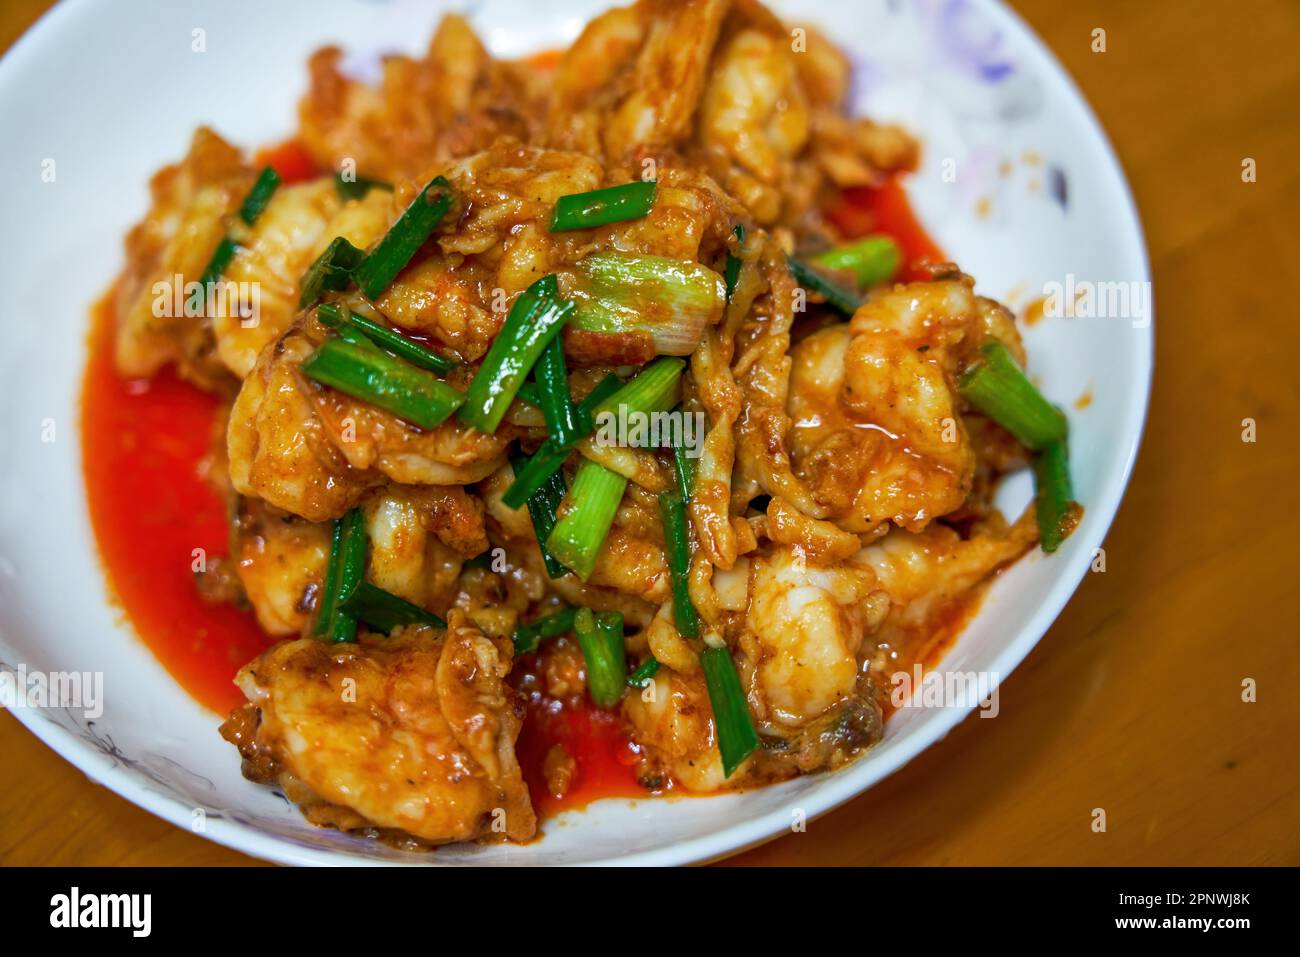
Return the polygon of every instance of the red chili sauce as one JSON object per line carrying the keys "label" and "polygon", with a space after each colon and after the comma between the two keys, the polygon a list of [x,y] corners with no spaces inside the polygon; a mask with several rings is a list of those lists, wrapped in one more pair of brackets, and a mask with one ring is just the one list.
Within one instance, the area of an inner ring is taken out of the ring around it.
{"label": "red chili sauce", "polygon": [[[203,600],[194,581],[195,549],[204,549],[207,560],[228,554],[229,532],[225,506],[203,474],[203,463],[210,450],[219,400],[166,370],[148,381],[121,379],[115,371],[113,352],[115,318],[111,292],[95,308],[81,403],[83,464],[91,519],[112,591],[143,641],[178,682],[198,701],[222,715],[243,700],[232,681],[237,670],[271,644],[249,611]],[[544,698],[531,703],[518,746],[519,757],[539,812],[545,816],[607,796],[645,796],[634,775],[637,752],[621,717],[586,706],[575,708]],[[850,238],[881,231],[893,235],[904,251],[903,280],[913,277],[912,261],[945,259],[913,217],[902,187],[892,180],[879,188],[850,189],[827,214]],[[272,164],[287,184],[320,175],[304,147],[292,140],[257,153],[257,165]],[[577,763],[569,792],[560,800],[547,793],[542,766],[549,748],[561,743]],[[924,658],[934,660],[947,641],[933,643]]]}

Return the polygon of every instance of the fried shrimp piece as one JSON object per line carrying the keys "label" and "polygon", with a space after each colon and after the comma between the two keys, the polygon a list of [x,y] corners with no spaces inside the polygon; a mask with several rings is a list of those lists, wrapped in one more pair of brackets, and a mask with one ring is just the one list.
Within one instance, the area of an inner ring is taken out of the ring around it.
{"label": "fried shrimp piece", "polygon": [[632,726],[637,741],[645,751],[645,758],[637,769],[638,779],[649,790],[662,790],[675,783],[689,791],[706,792],[742,784],[753,761],[749,759],[729,778],[725,777],[717,742],[712,709],[702,673],[684,674],[663,668],[642,692],[628,695],[623,702],[623,712]]}
{"label": "fried shrimp piece", "polygon": [[521,707],[503,680],[511,665],[511,643],[491,641],[453,610],[445,635],[428,628],[403,628],[386,639],[335,646],[307,639],[279,643],[242,669],[235,680],[249,700],[222,726],[222,735],[240,748],[247,778],[280,786],[313,823],[347,829],[399,830],[429,844],[478,839],[528,840],[536,831],[536,818],[513,750],[521,724]]}
{"label": "fried shrimp piece", "polygon": [[370,575],[375,584],[416,604],[442,611],[450,582],[459,573],[462,560],[482,554],[488,547],[482,503],[460,486],[432,486],[424,487],[391,485],[367,499],[364,507],[370,542]]}
{"label": "fried shrimp piece", "polygon": [[775,223],[782,210],[782,191],[792,176],[791,161],[801,152],[809,137],[809,119],[807,103],[789,36],[771,34],[755,29],[743,29],[726,40],[715,56],[700,108],[699,137],[704,148],[725,155],[730,163],[722,184],[745,204],[761,224]]}
{"label": "fried shrimp piece", "polygon": [[978,528],[965,540],[952,529],[935,523],[918,534],[896,528],[879,541],[862,550],[855,559],[871,568],[883,592],[889,596],[890,612],[880,631],[881,640],[888,641],[907,631],[923,631],[930,627],[954,601],[959,599],[1004,566],[1023,555],[1038,539],[1032,504],[1021,517],[1007,529],[996,522],[992,527]]}
{"label": "fried shrimp piece", "polygon": [[373,190],[362,199],[341,203],[332,178],[280,187],[251,228],[235,220],[239,248],[224,273],[225,281],[258,290],[257,310],[248,319],[235,310],[219,310],[212,320],[218,355],[234,376],[242,380],[250,372],[263,348],[288,328],[297,314],[300,278],[333,238],[340,235],[363,250],[378,240],[389,226],[392,199],[384,190]]}
{"label": "fried shrimp piece", "polygon": [[[472,484],[491,474],[505,461],[506,450],[513,436],[512,430],[504,427],[493,433],[485,433],[462,424],[453,416],[432,430],[423,430],[377,407],[311,381],[303,383],[326,436],[354,470],[364,471],[374,469],[400,484],[449,486]],[[469,386],[467,381],[455,380],[461,390]]]}
{"label": "fried shrimp piece", "polygon": [[710,59],[724,17],[732,0],[643,0],[641,7],[650,24],[630,78],[631,91],[613,111],[603,136],[606,153],[613,158],[640,156],[675,144],[691,135],[694,115],[710,69]]}
{"label": "fried shrimp piece", "polygon": [[791,432],[794,424],[787,406],[791,389],[790,339],[796,308],[797,286],[789,270],[784,250],[771,236],[765,235],[759,243],[754,281],[763,290],[753,301],[753,314],[739,330],[740,345],[732,370],[744,398],[744,414],[736,423],[736,473],[732,485],[747,500],[760,491],[784,497],[804,514],[815,519],[826,519],[832,510],[820,501],[806,480],[796,473],[791,458]]}
{"label": "fried shrimp piece", "polygon": [[385,476],[397,483],[424,485],[464,485],[478,481],[500,466],[513,433],[506,427],[491,435],[463,426],[454,417],[426,432],[383,410],[309,380],[300,367],[324,338],[325,331],[310,313],[302,316],[287,332],[266,347],[239,392],[230,416],[228,443],[232,484],[239,493],[259,496],[279,508],[316,522],[340,516]]}
{"label": "fried shrimp piece", "polygon": [[442,20],[423,59],[394,56],[384,59],[382,81],[376,89],[346,77],[338,68],[343,52],[334,46],[320,50],[309,60],[310,89],[299,105],[300,137],[320,167],[335,170],[346,160],[354,161],[358,174],[392,182],[416,174],[430,162],[468,155],[507,135],[530,140],[545,118],[543,78],[527,66],[494,61],[463,17],[448,15]]}
{"label": "fried shrimp piece", "polygon": [[901,285],[876,293],[852,317],[850,327],[853,333],[892,333],[914,350],[925,353],[928,360],[939,363],[947,374],[955,375],[991,337],[1002,341],[1023,366],[1025,359],[1023,344],[1010,312],[992,299],[974,295],[974,279],[956,271],[950,264],[939,267],[956,277]]}
{"label": "fried shrimp piece", "polygon": [[237,207],[253,178],[239,151],[205,126],[197,129],[184,159],[159,171],[150,182],[152,204],[146,217],[130,231],[126,241],[126,264],[117,284],[116,312],[119,319],[114,353],[118,370],[125,377],[150,377],[168,362],[175,362],[182,376],[207,389],[228,386],[224,369],[215,356],[211,327],[200,319],[185,315],[184,305],[178,312],[175,302],[185,291],[173,289],[178,275],[184,283],[198,281],[224,233],[224,217]]}
{"label": "fried shrimp piece", "polygon": [[232,529],[232,548],[239,580],[263,630],[277,636],[301,633],[311,621],[317,604],[330,553],[331,529],[329,524],[309,522],[283,512],[259,500],[241,496]]}
{"label": "fried shrimp piece", "polygon": [[470,363],[482,357],[503,321],[511,299],[558,265],[568,245],[549,236],[548,226],[554,203],[561,195],[589,191],[601,185],[603,172],[597,161],[577,153],[543,150],[504,142],[450,166],[434,165],[398,188],[397,203],[408,202],[435,174],[445,174],[453,185],[462,212],[454,229],[442,233],[437,246],[443,255],[426,257],[405,270],[376,302],[376,307],[396,324],[432,336]]}
{"label": "fried shrimp piece", "polygon": [[598,155],[602,152],[603,113],[615,104],[621,87],[620,76],[629,70],[644,40],[647,24],[640,8],[633,6],[612,9],[590,21],[561,58],[554,71],[551,82],[547,137],[552,146]]}
{"label": "fried shrimp piece", "polygon": [[771,498],[767,511],[766,533],[771,540],[778,543],[800,546],[810,561],[819,564],[833,563],[851,557],[861,549],[861,542],[857,536],[846,532],[830,522],[810,518],[779,496]]}
{"label": "fried shrimp piece", "polygon": [[936,360],[910,346],[897,334],[881,331],[853,335],[847,327],[837,324],[813,334],[794,347],[789,409],[794,422],[791,446],[795,467],[831,520],[849,532],[868,533],[887,521],[915,530],[961,506],[971,488],[975,462],[950,380]]}
{"label": "fried shrimp piece", "polygon": [[752,673],[751,702],[765,722],[786,733],[796,731],[858,691],[858,653],[868,632],[876,630],[888,608],[888,600],[869,565],[853,561],[823,568],[811,566],[798,548],[781,545],[751,558],[750,600],[746,634],[740,641],[747,660],[742,663],[742,673]]}
{"label": "fried shrimp piece", "polygon": [[319,341],[312,337],[298,324],[266,347],[240,389],[229,418],[227,440],[230,479],[234,490],[241,494],[260,498],[273,506],[316,523],[338,517],[360,501],[367,489],[378,482],[377,476],[352,466],[331,440],[315,406],[310,385],[301,374],[299,366],[311,355]]}

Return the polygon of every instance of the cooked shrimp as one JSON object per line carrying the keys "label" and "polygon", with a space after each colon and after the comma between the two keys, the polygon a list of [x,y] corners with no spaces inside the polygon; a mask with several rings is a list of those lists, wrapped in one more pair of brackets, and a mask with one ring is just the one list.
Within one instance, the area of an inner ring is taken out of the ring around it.
{"label": "cooked shrimp", "polygon": [[343,52],[334,46],[320,50],[309,60],[310,88],[299,107],[300,136],[320,168],[334,169],[351,160],[359,174],[392,182],[416,174],[431,161],[461,157],[482,149],[504,134],[526,138],[542,124],[544,91],[541,79],[528,67],[494,61],[462,17],[451,15],[444,17],[422,60],[393,55],[384,60],[382,85],[375,89],[345,76],[338,68]]}
{"label": "cooked shrimp", "polygon": [[643,692],[630,695],[624,700],[623,709],[647,755],[638,771],[640,782],[650,790],[661,790],[675,783],[689,791],[707,792],[743,783],[747,768],[743,766],[728,779],[725,775],[717,745],[712,709],[702,674],[684,674],[663,668]]}
{"label": "cooked shrimp", "polygon": [[218,356],[238,379],[247,376],[263,348],[287,329],[298,312],[299,282],[303,274],[334,237],[341,236],[363,249],[379,239],[389,225],[391,200],[384,190],[373,190],[363,199],[341,204],[331,178],[278,188],[252,227],[240,227],[239,248],[222,276],[227,282],[257,287],[257,313],[247,317],[232,309],[219,310],[212,320]]}
{"label": "cooked shrimp", "polygon": [[792,454],[798,471],[832,520],[849,532],[866,533],[889,521],[915,529],[958,507],[968,493],[975,463],[951,386],[941,367],[892,333],[876,332],[853,335],[847,327],[838,324],[811,335],[793,348],[789,412],[794,419]]}
{"label": "cooked shrimp", "polygon": [[790,162],[802,149],[808,138],[809,120],[804,93],[788,37],[773,36],[750,28],[733,35],[716,56],[700,109],[700,136],[703,147],[723,152],[732,164],[723,184],[742,199],[761,223],[773,223],[781,212],[781,186],[789,178]]}
{"label": "cooked shrimp", "polygon": [[331,529],[328,524],[310,522],[280,512],[257,499],[241,497],[239,511],[233,526],[233,546],[239,580],[263,630],[272,635],[300,634],[310,622],[317,604],[330,552]]}
{"label": "cooked shrimp", "polygon": [[751,558],[750,600],[747,624],[753,642],[741,642],[756,674],[750,702],[758,705],[771,723],[795,730],[855,693],[858,680],[857,654],[868,631],[878,625],[889,604],[870,567],[853,561],[826,568],[812,567],[797,549],[785,546]]}
{"label": "cooked shrimp", "polygon": [[316,523],[338,517],[360,501],[366,490],[378,481],[373,474],[352,467],[327,434],[298,366],[312,354],[316,344],[297,326],[266,347],[240,389],[229,418],[227,439],[230,477],[234,489],[241,494],[258,497],[276,507]]}
{"label": "cooked shrimp", "polygon": [[261,780],[277,781],[313,820],[349,829],[372,828],[395,829],[432,844],[497,836],[526,841],[536,830],[536,819],[513,751],[521,720],[510,690],[501,682],[512,662],[509,642],[493,643],[453,611],[445,637],[427,629],[409,629],[383,640],[343,646],[303,639],[280,643],[243,668],[236,679],[257,715],[256,723],[232,718],[222,731],[239,744],[246,769]]}
{"label": "cooked shrimp", "polygon": [[253,178],[239,151],[205,126],[196,131],[185,159],[158,172],[150,183],[152,205],[148,214],[130,233],[126,242],[127,263],[117,285],[116,306],[118,321],[115,356],[118,370],[124,377],[152,377],[163,365],[174,361],[182,375],[209,389],[222,386],[226,372],[215,359],[212,332],[207,322],[176,312],[174,282],[179,275],[183,282],[198,282],[225,230],[224,217],[237,207]]}

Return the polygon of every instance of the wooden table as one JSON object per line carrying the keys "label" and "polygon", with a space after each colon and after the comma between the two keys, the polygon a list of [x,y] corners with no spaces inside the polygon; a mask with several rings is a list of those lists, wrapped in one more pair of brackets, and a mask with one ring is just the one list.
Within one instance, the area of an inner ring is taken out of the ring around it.
{"label": "wooden table", "polygon": [[[1017,0],[1017,6],[1070,70],[1109,130],[1132,182],[1150,243],[1158,312],[1156,379],[1149,424],[1132,485],[1107,542],[1107,572],[1089,575],[1057,623],[1003,687],[998,721],[968,720],[896,775],[806,829],[732,859],[740,864],[1300,864],[1300,623],[1296,560],[1300,512],[1288,501],[1300,475],[1297,281],[1300,258],[1300,112],[1300,7],[1291,0],[1145,0],[1123,3]],[[165,823],[90,782],[5,715],[0,718],[0,748],[11,770],[0,793],[0,862],[8,864],[239,864],[251,860]],[[7,0],[0,14],[0,47],[6,47],[48,4],[43,0]],[[1259,182],[1245,185],[1240,174],[1243,157],[1256,158]],[[1240,423],[1249,416],[1258,422],[1258,442],[1243,444]],[[1089,50],[1094,27],[1107,30],[1107,53]],[[1241,701],[1246,677],[1258,683],[1257,703]],[[1106,809],[1107,832],[1092,831],[1092,811]]]}

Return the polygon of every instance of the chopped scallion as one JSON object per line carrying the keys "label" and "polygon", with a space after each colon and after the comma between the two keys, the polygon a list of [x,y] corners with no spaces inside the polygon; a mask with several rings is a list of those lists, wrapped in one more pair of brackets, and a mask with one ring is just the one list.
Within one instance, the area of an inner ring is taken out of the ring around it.
{"label": "chopped scallion", "polygon": [[627,680],[628,687],[643,688],[657,674],[661,667],[660,662],[651,656],[647,659],[630,674]]}
{"label": "chopped scallion", "polygon": [[713,711],[716,734],[725,777],[729,778],[740,765],[760,744],[734,662],[728,649],[724,647],[708,647],[701,653],[700,658]]}
{"label": "chopped scallion", "polygon": [[[503,501],[508,507],[519,508],[561,468],[572,449],[549,438],[520,469],[515,470],[515,479],[503,496]],[[623,388],[623,382],[616,377],[608,374],[578,406],[581,439],[594,430],[594,410],[602,402]]]}
{"label": "chopped scallion", "polygon": [[657,186],[656,181],[637,181],[587,192],[562,196],[555,204],[550,230],[554,232],[590,228],[643,217],[648,214],[654,204]]}
{"label": "chopped scallion", "polygon": [[453,361],[440,355],[422,344],[406,337],[400,333],[360,314],[354,313],[337,301],[320,305],[317,310],[317,318],[324,324],[337,330],[350,327],[360,332],[373,342],[386,350],[420,368],[443,375],[456,365]]}
{"label": "chopped scallion", "polygon": [[421,624],[445,629],[446,623],[438,616],[365,580],[358,580],[349,593],[344,594],[340,607],[354,618],[387,635],[400,625]]}
{"label": "chopped scallion", "polygon": [[315,304],[326,291],[341,291],[347,288],[351,280],[351,271],[364,259],[364,252],[339,235],[333,239],[307,270],[300,281],[299,309],[305,309]]}
{"label": "chopped scallion", "polygon": [[371,189],[378,188],[390,191],[393,189],[392,184],[379,180],[354,175],[350,178],[345,178],[344,173],[335,173],[334,182],[338,196],[345,201],[362,199],[369,193]]}
{"label": "chopped scallion", "polygon": [[491,434],[496,430],[527,374],[573,312],[573,303],[557,299],[557,282],[554,274],[548,274],[535,282],[517,298],[470,385],[459,415],[461,422]]}
{"label": "chopped scallion", "polygon": [[580,414],[572,401],[569,389],[562,339],[557,335],[549,342],[535,366],[534,373],[538,388],[538,396],[549,436],[562,445],[573,445],[581,436]]}
{"label": "chopped scallion", "polygon": [[811,266],[792,256],[788,260],[789,267],[796,280],[808,291],[822,296],[830,306],[846,316],[852,316],[862,304],[861,298],[854,292],[846,289],[819,273]]}
{"label": "chopped scallion", "polygon": [[[550,552],[546,546],[546,541],[555,523],[557,510],[566,492],[564,477],[562,471],[558,470],[527,499],[527,507],[548,577],[553,579],[564,576],[568,571]],[[522,456],[512,458],[512,466],[516,471],[521,470],[525,462]]]}
{"label": "chopped scallion", "polygon": [[714,271],[698,263],[664,257],[613,253],[594,253],[577,263],[572,296],[577,307],[571,323],[576,329],[609,334],[645,333],[652,339],[656,354],[683,356],[692,354],[705,328],[719,319],[727,301],[725,284]]}
{"label": "chopped scallion", "polygon": [[689,536],[683,499],[677,491],[669,490],[660,493],[658,498],[665,539],[665,551],[671,576],[674,619],[677,630],[684,637],[696,639],[699,635],[699,616],[691,600],[689,590],[690,550]]}
{"label": "chopped scallion", "polygon": [[868,289],[893,278],[901,265],[902,253],[894,238],[884,234],[876,234],[853,243],[823,252],[812,259],[812,264],[836,271],[852,272],[860,289]]}
{"label": "chopped scallion", "polygon": [[622,614],[615,612],[593,613],[589,608],[582,608],[576,613],[574,625],[586,664],[587,686],[590,697],[597,706],[607,710],[616,707],[623,693],[627,676]]}
{"label": "chopped scallion", "polygon": [[958,391],[970,404],[1006,429],[1026,447],[1032,450],[1042,450],[1066,440],[1068,425],[1064,414],[1045,399],[1029,380],[1004,344],[997,340],[989,340],[980,350],[981,356],[961,374],[958,380]]}
{"label": "chopped scallion", "polygon": [[1067,447],[1065,442],[1058,442],[1039,452],[1034,463],[1036,494],[1036,513],[1042,551],[1049,554],[1057,550],[1066,537],[1072,533],[1078,521],[1080,506],[1074,501],[1069,472]]}
{"label": "chopped scallion", "polygon": [[585,582],[593,572],[600,549],[609,531],[628,482],[626,478],[592,461],[584,459],[579,466],[565,500],[568,509],[559,517],[545,544],[553,556]]}
{"label": "chopped scallion", "polygon": [[329,338],[301,367],[304,375],[353,397],[386,410],[398,417],[425,429],[434,429],[451,415],[464,400],[464,395],[427,372],[374,348],[369,349],[341,338]]}
{"label": "chopped scallion", "polygon": [[205,290],[209,284],[218,282],[233,258],[238,248],[237,244],[228,236],[222,238],[215,249],[199,281]]}
{"label": "chopped scallion", "polygon": [[452,205],[452,194],[450,185],[444,177],[438,176],[429,182],[360,265],[353,272],[354,281],[366,296],[372,300],[380,297],[421,246],[426,242]]}
{"label": "chopped scallion", "polygon": [[245,197],[239,211],[240,218],[248,225],[253,225],[267,205],[281,182],[281,178],[274,168],[269,165],[262,169],[250,190]]}
{"label": "chopped scallion", "polygon": [[521,624],[516,627],[513,637],[516,656],[534,652],[542,640],[555,637],[573,630],[577,609],[567,608],[531,622]]}
{"label": "chopped scallion", "polygon": [[334,522],[330,555],[313,628],[313,635],[334,642],[350,642],[355,640],[357,621],[355,617],[342,608],[343,597],[350,594],[364,575],[368,540],[363,513],[360,508],[354,508]]}

